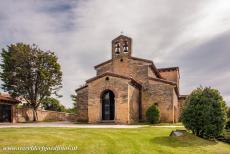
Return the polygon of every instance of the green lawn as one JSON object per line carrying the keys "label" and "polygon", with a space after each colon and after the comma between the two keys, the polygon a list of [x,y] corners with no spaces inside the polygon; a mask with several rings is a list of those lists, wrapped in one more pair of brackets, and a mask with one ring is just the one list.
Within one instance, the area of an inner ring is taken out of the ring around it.
{"label": "green lawn", "polygon": [[[7,146],[53,146],[57,145],[64,146],[78,146],[79,150],[77,151],[69,151],[53,152],[54,153],[63,153],[68,154],[68,153],[91,154],[114,154],[112,153],[121,154],[141,154],[148,153],[153,154],[157,153],[162,154],[173,154],[171,153],[185,154],[189,153],[196,154],[202,153],[207,154],[230,154],[230,145],[225,143],[219,142],[208,141],[194,136],[189,134],[183,137],[170,137],[168,136],[173,129],[174,128],[158,128],[144,127],[146,128],[124,129],[96,129],[92,128],[90,129],[68,128],[0,128],[0,153],[5,154],[11,153],[14,154],[23,153],[21,154],[32,153],[43,153],[45,152],[14,151],[2,151],[2,147]],[[51,153],[53,151],[48,151],[44,153]]]}

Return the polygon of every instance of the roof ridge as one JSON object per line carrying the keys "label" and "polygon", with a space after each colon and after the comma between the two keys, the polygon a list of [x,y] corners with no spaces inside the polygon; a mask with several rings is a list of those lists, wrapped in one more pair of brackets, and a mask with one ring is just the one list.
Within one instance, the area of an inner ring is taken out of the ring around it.
{"label": "roof ridge", "polygon": [[126,79],[132,79],[130,77],[118,74],[108,71],[104,73],[91,78],[87,80],[86,79],[86,83],[90,82],[98,78],[108,75],[116,77],[118,77]]}

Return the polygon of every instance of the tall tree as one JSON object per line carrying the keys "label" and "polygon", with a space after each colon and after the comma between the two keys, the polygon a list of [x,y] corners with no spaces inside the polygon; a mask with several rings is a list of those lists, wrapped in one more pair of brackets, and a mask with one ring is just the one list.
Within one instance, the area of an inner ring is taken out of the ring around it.
{"label": "tall tree", "polygon": [[230,107],[228,107],[227,114],[228,119],[230,120]]}
{"label": "tall tree", "polygon": [[61,65],[57,62],[58,58],[53,52],[48,51],[46,52],[42,50],[35,45],[19,43],[9,45],[6,49],[2,49],[2,54],[1,52],[2,60],[2,64],[0,65],[1,69],[0,76],[3,82],[2,87],[5,91],[7,91],[14,97],[20,97],[26,100],[29,105],[34,109],[34,121],[38,120],[37,119],[37,115],[36,110],[40,105],[42,100],[47,97],[53,94],[57,95],[57,91],[62,87],[62,78]]}
{"label": "tall tree", "polygon": [[46,97],[46,98],[42,100],[42,107],[46,110],[57,111],[61,112],[65,112],[66,110],[64,106],[59,102],[60,101],[56,99],[51,97]]}
{"label": "tall tree", "polygon": [[67,107],[66,112],[76,114],[77,112],[77,100],[76,95],[73,94],[72,93],[71,98],[73,102],[73,107],[68,108]]}

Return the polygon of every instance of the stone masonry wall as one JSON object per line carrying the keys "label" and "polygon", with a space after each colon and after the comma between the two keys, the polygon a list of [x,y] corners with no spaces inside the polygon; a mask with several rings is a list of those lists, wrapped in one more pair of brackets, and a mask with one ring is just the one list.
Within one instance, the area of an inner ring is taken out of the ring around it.
{"label": "stone masonry wall", "polygon": [[112,72],[111,61],[110,63],[104,64],[104,65],[99,67],[99,68],[96,69],[97,73],[97,75],[100,75],[106,72]]}
{"label": "stone masonry wall", "polygon": [[129,85],[128,94],[129,98],[128,103],[129,101],[129,124],[138,122],[139,120],[139,89],[136,88],[131,85]]}
{"label": "stone masonry wall", "polygon": [[124,56],[126,57],[122,57],[120,58],[118,57],[113,60],[112,65],[112,71],[113,73],[125,76],[129,76],[129,61],[128,57]]}
{"label": "stone masonry wall", "polygon": [[100,75],[104,73],[109,71],[120,75],[131,77],[137,81],[146,82],[149,74],[151,77],[155,77],[154,73],[152,71],[149,67],[149,63],[143,62],[144,61],[135,60],[131,59],[126,56],[122,56],[124,57],[117,57],[111,62],[107,64],[105,64],[96,69],[97,71],[97,75]]}
{"label": "stone masonry wall", "polygon": [[179,120],[179,113],[180,115],[179,111],[178,98],[176,93],[174,89],[173,90],[173,100],[174,112],[173,110],[174,117],[174,121],[172,122],[178,122]]}
{"label": "stone masonry wall", "polygon": [[173,86],[166,84],[158,82],[153,81],[149,81],[151,82],[143,87],[142,94],[142,114],[143,120],[146,120],[146,116],[145,115],[148,108],[152,105],[156,103],[158,106],[160,110],[160,121],[163,122],[173,122]]}
{"label": "stone masonry wall", "polygon": [[129,59],[129,75],[134,79],[142,83],[146,82],[147,80],[148,82],[148,76],[149,72],[148,67],[149,67],[145,62],[141,62],[136,60]]}
{"label": "stone masonry wall", "polygon": [[[73,114],[62,112],[53,111],[41,110],[37,110],[38,121],[70,121],[77,121],[77,114]],[[18,108],[15,110],[16,116],[16,122],[28,122],[33,121],[34,117],[33,116],[33,109],[29,108]]]}
{"label": "stone masonry wall", "polygon": [[77,95],[76,100],[77,104],[76,108],[77,106],[78,121],[88,121],[88,87],[86,87],[82,89],[78,91],[77,90]]}
{"label": "stone masonry wall", "polygon": [[[115,97],[115,123],[128,124],[128,84],[129,80],[110,76],[106,76],[93,81],[91,81],[88,85],[88,93],[89,91],[88,100],[88,117],[89,123],[97,123],[101,122],[102,118],[102,106],[101,97],[102,93],[106,90],[110,90],[114,93]],[[110,78],[108,79],[110,80],[106,80],[106,77]]]}
{"label": "stone masonry wall", "polygon": [[179,88],[179,72],[175,70],[176,71],[170,71],[160,72],[161,76],[166,79],[170,81],[172,81],[178,84],[177,85]]}

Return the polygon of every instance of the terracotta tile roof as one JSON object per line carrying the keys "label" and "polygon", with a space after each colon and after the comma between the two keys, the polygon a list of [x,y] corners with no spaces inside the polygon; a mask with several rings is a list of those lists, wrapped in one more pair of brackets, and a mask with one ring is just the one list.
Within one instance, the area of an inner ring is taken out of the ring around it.
{"label": "terracotta tile roof", "polygon": [[133,39],[124,35],[119,35],[119,36],[112,40],[112,42],[113,42],[118,39],[120,38],[124,38]]}
{"label": "terracotta tile roof", "polygon": [[130,57],[131,59],[136,60],[143,61],[148,63],[152,63],[152,61],[147,59],[140,58],[136,57]]}
{"label": "terracotta tile roof", "polygon": [[159,81],[160,82],[167,83],[168,84],[177,86],[177,83],[175,82],[170,81],[162,79],[157,78],[149,77],[150,80]]}
{"label": "terracotta tile roof", "polygon": [[108,60],[93,67],[95,68],[95,69],[101,66],[110,62],[112,62],[112,59],[111,59],[109,60]]}
{"label": "terracotta tile roof", "polygon": [[89,86],[87,85],[83,85],[85,86],[80,87],[74,91],[76,92]]}
{"label": "terracotta tile roof", "polygon": [[132,79],[129,77],[120,75],[110,72],[105,72],[105,73],[94,77],[87,80],[86,79],[86,83],[90,82],[102,77],[106,76],[106,75],[120,78],[126,79],[130,80],[128,79]]}
{"label": "terracotta tile roof", "polygon": [[179,72],[179,67],[169,67],[167,68],[158,68],[158,71],[162,72],[169,71],[174,71],[178,70]]}
{"label": "terracotta tile roof", "polygon": [[2,102],[6,101],[5,102],[16,104],[21,102],[20,101],[11,97],[8,95],[6,95],[0,94],[0,101],[4,101]]}
{"label": "terracotta tile roof", "polygon": [[[131,80],[131,84],[138,88],[139,90],[142,86],[142,85],[131,77],[129,77],[117,74],[110,72],[106,72],[103,74],[99,75],[87,80],[86,83],[88,83],[97,79],[101,78],[105,76],[111,76],[120,78],[124,79]],[[86,87],[82,87],[80,88],[84,88]]]}

